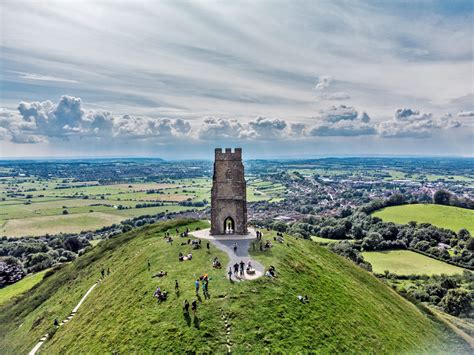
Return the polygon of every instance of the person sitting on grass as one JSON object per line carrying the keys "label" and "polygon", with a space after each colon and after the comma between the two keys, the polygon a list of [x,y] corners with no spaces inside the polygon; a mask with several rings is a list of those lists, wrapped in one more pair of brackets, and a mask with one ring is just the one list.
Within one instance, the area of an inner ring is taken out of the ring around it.
{"label": "person sitting on grass", "polygon": [[217,257],[216,256],[213,260],[212,267],[213,265],[213,269],[214,268],[220,269],[221,268],[221,264]]}
{"label": "person sitting on grass", "polygon": [[189,253],[187,256],[187,260],[192,260],[192,253]]}
{"label": "person sitting on grass", "polygon": [[276,277],[276,272],[275,267],[271,265],[268,270],[267,272],[266,270],[265,276],[272,277]]}
{"label": "person sitting on grass", "polygon": [[298,295],[297,297],[299,301],[303,303],[304,304],[308,302],[308,296],[306,295],[303,297],[302,295]]}
{"label": "person sitting on grass", "polygon": [[157,277],[161,277],[159,278],[166,276],[167,274],[167,272],[162,270],[156,274],[152,276],[152,278]]}
{"label": "person sitting on grass", "polygon": [[183,261],[184,259],[184,257],[182,253],[180,252],[179,251],[179,255],[178,258],[179,256],[179,261]]}
{"label": "person sitting on grass", "polygon": [[154,294],[154,297],[156,297],[159,303],[166,301],[167,297],[167,292],[165,291],[162,292],[160,288],[161,287],[157,287],[157,288]]}

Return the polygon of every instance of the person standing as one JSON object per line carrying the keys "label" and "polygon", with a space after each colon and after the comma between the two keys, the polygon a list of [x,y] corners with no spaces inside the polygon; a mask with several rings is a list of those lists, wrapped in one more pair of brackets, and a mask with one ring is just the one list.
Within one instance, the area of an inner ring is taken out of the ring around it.
{"label": "person standing", "polygon": [[191,309],[194,315],[196,315],[197,309],[197,301],[195,300],[193,300],[191,304]]}
{"label": "person standing", "polygon": [[183,306],[183,310],[185,314],[189,314],[189,303],[187,299],[184,302]]}
{"label": "person standing", "polygon": [[232,267],[229,267],[228,275],[229,279],[230,281],[232,277]]}
{"label": "person standing", "polygon": [[175,280],[175,291],[178,292],[179,290],[179,285],[178,280]]}
{"label": "person standing", "polygon": [[196,279],[195,283],[196,295],[200,294],[199,293],[199,285],[200,287],[199,279]]}
{"label": "person standing", "polygon": [[237,275],[239,270],[239,265],[240,264],[236,263],[234,265],[234,274]]}
{"label": "person standing", "polygon": [[245,264],[241,259],[240,266],[240,276],[243,276],[244,274],[244,270]]}

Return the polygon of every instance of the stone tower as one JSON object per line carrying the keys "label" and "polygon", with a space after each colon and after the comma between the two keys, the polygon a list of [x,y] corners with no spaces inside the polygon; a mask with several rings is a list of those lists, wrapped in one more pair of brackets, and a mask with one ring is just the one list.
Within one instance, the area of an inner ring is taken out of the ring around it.
{"label": "stone tower", "polygon": [[242,161],[242,148],[235,148],[233,153],[230,148],[226,148],[224,153],[221,148],[215,148],[215,156],[213,182],[211,193],[211,234],[215,235],[232,234],[237,234],[242,235],[247,234],[247,216],[246,193],[246,182],[244,178],[244,169]]}

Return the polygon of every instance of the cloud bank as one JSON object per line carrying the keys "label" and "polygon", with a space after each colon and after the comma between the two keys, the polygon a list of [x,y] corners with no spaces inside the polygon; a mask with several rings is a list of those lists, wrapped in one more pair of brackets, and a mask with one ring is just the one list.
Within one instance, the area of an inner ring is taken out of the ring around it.
{"label": "cloud bank", "polygon": [[32,144],[58,140],[82,139],[111,140],[152,140],[162,142],[167,142],[178,139],[209,141],[233,140],[254,141],[278,141],[283,140],[314,139],[326,137],[343,137],[374,136],[384,138],[427,138],[437,131],[454,129],[463,125],[449,114],[439,117],[409,108],[397,109],[392,119],[376,122],[372,120],[368,113],[346,105],[338,105],[323,109],[316,116],[308,118],[305,122],[289,122],[284,119],[260,117],[246,121],[236,119],[219,117],[209,117],[192,121],[179,118],[156,117],[125,115],[117,116],[105,111],[84,109],[81,98],[63,95],[57,103],[48,100],[41,102],[19,102],[17,112],[0,111],[0,139],[20,144]]}

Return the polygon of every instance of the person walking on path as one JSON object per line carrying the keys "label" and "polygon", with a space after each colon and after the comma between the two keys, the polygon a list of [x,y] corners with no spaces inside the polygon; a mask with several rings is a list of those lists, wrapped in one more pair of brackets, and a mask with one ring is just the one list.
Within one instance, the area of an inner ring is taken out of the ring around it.
{"label": "person walking on path", "polygon": [[237,251],[237,244],[238,243],[234,242],[233,247],[234,253],[238,252]]}
{"label": "person walking on path", "polygon": [[195,283],[196,295],[200,294],[199,293],[199,285],[200,287],[199,279],[196,279]]}
{"label": "person walking on path", "polygon": [[240,266],[240,276],[243,276],[244,274],[244,270],[245,264],[241,259]]}
{"label": "person walking on path", "polygon": [[234,265],[234,274],[237,276],[239,269],[239,264],[236,262]]}

